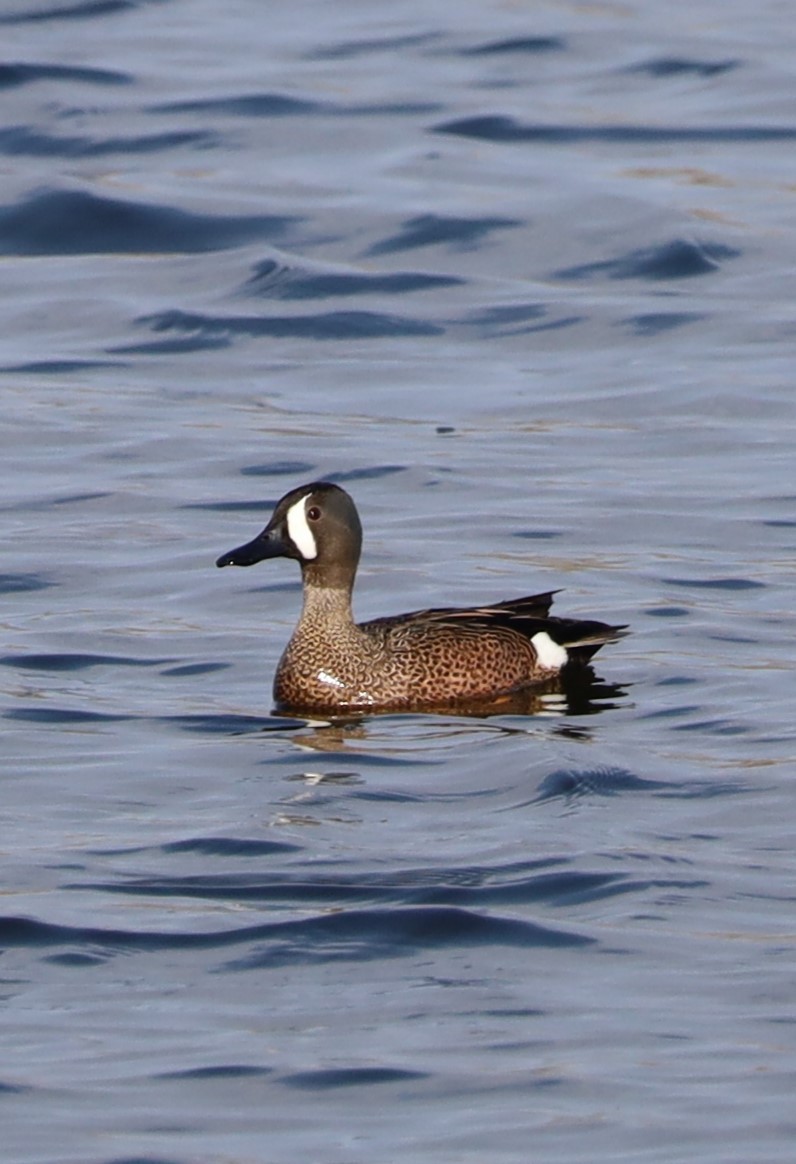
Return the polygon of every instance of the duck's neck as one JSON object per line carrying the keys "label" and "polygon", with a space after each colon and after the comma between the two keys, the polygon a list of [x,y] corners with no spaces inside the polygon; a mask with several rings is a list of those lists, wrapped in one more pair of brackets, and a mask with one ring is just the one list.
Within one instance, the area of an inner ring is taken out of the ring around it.
{"label": "duck's neck", "polygon": [[310,569],[304,569],[303,604],[300,623],[308,623],[330,628],[354,625],[351,601],[352,593],[352,579],[319,577],[316,572]]}

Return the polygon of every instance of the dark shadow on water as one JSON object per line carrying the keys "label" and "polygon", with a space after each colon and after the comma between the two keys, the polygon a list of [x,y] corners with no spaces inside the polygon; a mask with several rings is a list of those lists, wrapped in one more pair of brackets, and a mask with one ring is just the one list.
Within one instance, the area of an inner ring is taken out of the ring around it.
{"label": "dark shadow on water", "polygon": [[[101,86],[119,86],[133,84],[133,76],[127,73],[87,67],[58,65],[48,63],[8,62],[0,65],[0,89],[8,89],[41,81],[63,81],[68,83],[89,84]],[[0,16],[0,24],[4,20]]]}
{"label": "dark shadow on water", "polygon": [[214,337],[199,336],[183,337],[154,341],[119,345],[106,349],[110,353],[125,355],[173,355],[188,354],[196,352],[221,350],[231,346],[231,338],[224,336]]}
{"label": "dark shadow on water", "polygon": [[470,314],[461,319],[453,321],[454,325],[473,330],[485,338],[499,338],[560,330],[574,326],[585,321],[587,317],[583,315],[566,315],[549,318],[547,308],[539,308],[535,305],[521,306],[516,307],[512,306],[491,308]]}
{"label": "dark shadow on water", "polygon": [[86,855],[106,858],[113,857],[125,857],[147,853],[170,855],[195,854],[212,858],[217,857],[223,859],[250,858],[259,859],[276,855],[293,853],[301,851],[301,846],[290,842],[232,837],[214,836],[201,836],[157,845],[131,846],[120,848],[85,849]]}
{"label": "dark shadow on water", "polygon": [[27,1092],[32,1092],[36,1089],[31,1086],[5,1082],[0,1079],[0,1096],[9,1095],[14,1095],[23,1094]]}
{"label": "dark shadow on water", "polygon": [[40,575],[29,573],[1,573],[0,578],[0,594],[10,594],[40,591],[52,587],[55,583],[47,580]]}
{"label": "dark shadow on water", "polygon": [[230,665],[229,663],[191,663],[178,665],[161,671],[160,674],[165,677],[182,678],[208,674],[227,669]]}
{"label": "dark shadow on water", "polygon": [[[630,871],[621,867],[593,870],[573,869],[563,858],[490,866],[421,867],[392,872],[313,869],[302,863],[292,872],[284,872],[278,862],[281,852],[261,852],[249,871],[230,870],[227,863],[237,855],[208,852],[208,873],[166,876],[161,870],[150,876],[134,876],[96,882],[66,883],[62,888],[151,899],[173,898],[269,905],[306,911],[350,910],[371,917],[390,910],[457,910],[450,922],[462,923],[461,911],[479,918],[493,918],[495,910],[521,910],[543,906],[561,909],[655,889],[690,889],[705,885],[703,880],[660,874],[653,864],[647,877],[639,877],[637,860]],[[552,792],[527,803],[526,807],[564,794]]]}
{"label": "dark shadow on water", "polygon": [[[205,510],[209,513],[262,513],[264,526],[279,498],[274,498],[261,498],[257,501],[239,502],[185,502],[177,509],[192,509]],[[301,586],[299,582],[299,591]]]}
{"label": "dark shadow on water", "polygon": [[127,666],[136,667],[161,666],[171,661],[166,659],[156,659],[152,660],[118,656],[75,653],[53,653],[49,654],[10,655],[0,656],[0,665],[14,667],[23,670],[32,670],[54,672],[73,672],[101,666]]}
{"label": "dark shadow on water", "polygon": [[268,840],[230,837],[198,837],[163,844],[155,847],[157,851],[168,854],[196,853],[205,856],[224,858],[260,858],[277,854],[299,852],[301,847],[293,843]]}
{"label": "dark shadow on water", "polygon": [[58,359],[35,361],[0,367],[0,374],[14,374],[27,373],[39,375],[50,375],[59,376],[67,374],[88,371],[95,369],[122,368],[126,366],[126,362],[119,360],[90,360],[78,359],[74,360]]}
{"label": "dark shadow on water", "polygon": [[243,476],[302,476],[314,473],[316,464],[306,461],[286,460],[259,463],[243,467],[240,471]]}
{"label": "dark shadow on water", "polygon": [[546,305],[534,302],[526,303],[504,304],[481,308],[469,315],[468,322],[491,329],[527,323],[531,321],[537,321],[545,317],[548,309]]}
{"label": "dark shadow on water", "polygon": [[[265,477],[289,475],[296,477],[315,478],[340,484],[352,481],[381,479],[407,470],[408,466],[399,464],[383,464],[367,465],[356,469],[326,472],[319,470],[318,465],[304,461],[278,461],[244,466],[240,470],[241,476]],[[183,508],[197,507],[222,510],[244,510],[248,508],[273,508],[279,500],[278,495],[258,502],[227,502],[211,504],[190,503]]]}
{"label": "dark shadow on water", "polygon": [[170,724],[185,731],[213,735],[238,735],[256,732],[270,732],[301,729],[307,722],[303,719],[293,719],[277,715],[263,716],[231,714],[193,715],[158,717],[159,722]]}
{"label": "dark shadow on water", "polygon": [[558,770],[548,775],[540,784],[535,801],[544,801],[555,798],[567,799],[590,795],[611,796],[629,792],[647,792],[674,787],[671,783],[640,778],[628,770],[617,768],[598,768],[581,770]]}
{"label": "dark shadow on water", "polygon": [[521,123],[511,116],[486,114],[458,119],[435,126],[430,132],[504,143],[537,143],[566,145],[576,143],[711,143],[788,142],[796,139],[796,128],[776,125],[724,125],[695,127],[656,125],[581,125]]}
{"label": "dark shadow on water", "polygon": [[45,189],[35,193],[25,200],[0,206],[0,254],[17,256],[83,254],[190,254],[211,252],[266,238],[281,238],[298,219],[291,215],[226,216],[190,213],[170,206],[140,203],[98,196],[84,191]]}
{"label": "dark shadow on water", "polygon": [[405,465],[389,465],[381,465],[367,466],[357,469],[335,472],[325,475],[325,480],[339,484],[362,480],[376,480],[405,471],[409,467]]}
{"label": "dark shadow on water", "polygon": [[297,718],[228,714],[153,716],[101,712],[61,707],[24,706],[12,708],[3,713],[3,718],[13,721],[56,726],[78,726],[92,724],[99,725],[134,721],[172,725],[182,730],[210,735],[237,735],[256,732],[295,731],[305,726],[307,721]]}
{"label": "dark shadow on water", "polygon": [[413,272],[389,272],[385,273],[316,271],[289,266],[268,258],[257,265],[253,275],[242,288],[245,294],[288,301],[297,300],[323,299],[336,296],[344,297],[379,294],[398,295],[463,284],[465,280],[457,277]]}
{"label": "dark shadow on water", "polygon": [[374,1066],[360,1067],[310,1070],[297,1072],[280,1077],[278,1082],[286,1086],[305,1091],[325,1091],[348,1087],[357,1087],[398,1083],[429,1078],[428,1072]]}
{"label": "dark shadow on water", "polygon": [[761,589],[765,587],[765,583],[752,579],[737,577],[727,577],[700,579],[691,579],[670,577],[660,579],[667,584],[680,587],[699,589],[713,589],[727,591],[744,591]]}
{"label": "dark shadow on water", "polygon": [[556,271],[553,277],[569,280],[586,280],[598,277],[605,277],[616,280],[631,279],[664,280],[686,278],[710,274],[718,270],[724,261],[738,257],[741,251],[716,243],[677,239],[670,242],[633,251],[615,258],[594,262]]}
{"label": "dark shadow on water", "polygon": [[447,217],[430,214],[406,219],[398,233],[371,246],[365,253],[370,256],[393,253],[430,246],[443,245],[460,249],[473,249],[496,230],[518,227],[525,224],[521,220],[499,217],[489,217],[470,219]]}
{"label": "dark shadow on water", "polygon": [[704,320],[706,317],[704,313],[690,312],[670,312],[666,313],[645,313],[623,319],[619,322],[633,331],[636,336],[651,337],[668,333],[684,326]]}
{"label": "dark shadow on water", "polygon": [[321,117],[357,117],[423,114],[428,115],[441,113],[445,107],[438,102],[424,101],[375,102],[356,104],[348,104],[303,99],[281,93],[266,91],[240,94],[218,98],[200,98],[162,104],[151,107],[148,112],[156,114],[198,114],[204,119],[216,117],[240,117],[258,119],[272,119],[278,117],[303,116],[317,119]]}
{"label": "dark shadow on water", "polygon": [[6,509],[13,512],[43,512],[48,513],[54,506],[65,506],[103,499],[112,495],[107,492],[96,491],[90,492],[67,494],[53,497],[49,496],[32,498],[18,501],[7,506],[0,505],[0,510]]}
{"label": "dark shadow on water", "polygon": [[106,724],[123,722],[138,718],[132,715],[106,713],[76,709],[37,706],[13,708],[3,714],[4,718],[14,721],[48,725],[76,726],[90,724]]}
{"label": "dark shadow on water", "polygon": [[507,55],[534,55],[554,51],[563,51],[566,47],[566,42],[558,36],[524,36],[489,42],[460,50],[460,55],[467,57],[498,56],[503,57]]}
{"label": "dark shadow on water", "polygon": [[[174,332],[193,333],[186,342],[192,343],[237,337],[258,338],[294,338],[316,340],[374,339],[404,336],[437,336],[443,334],[444,328],[420,319],[364,310],[318,312],[308,315],[264,316],[214,316],[173,309],[135,319],[136,324],[147,327],[154,332]],[[129,346],[107,349],[112,352],[124,352],[132,350]],[[134,350],[141,350],[140,344]]]}
{"label": "dark shadow on water", "polygon": [[307,60],[346,60],[374,54],[392,54],[398,51],[403,51],[438,42],[441,34],[437,32],[423,32],[352,40],[339,42],[321,46],[308,51],[303,55]]}
{"label": "dark shadow on water", "polygon": [[88,951],[99,961],[138,951],[213,951],[242,947],[242,954],[215,968],[217,973],[257,970],[269,967],[404,958],[418,952],[452,948],[511,947],[526,949],[578,948],[593,944],[595,939],[571,930],[547,927],[529,921],[456,907],[423,906],[348,910],[325,912],[298,919],[208,932],[135,930],[120,928],[61,925],[26,917],[0,916],[0,947],[53,950],[49,957],[61,958],[67,953]]}
{"label": "dark shadow on water", "polygon": [[[560,769],[551,773],[542,780],[534,796],[506,806],[497,811],[513,812],[558,799],[568,806],[574,806],[580,801],[595,797],[607,798],[632,794],[647,795],[662,799],[686,800],[712,798],[718,796],[746,794],[750,789],[742,783],[710,780],[658,780],[640,777],[628,770],[611,766],[588,769]],[[687,882],[679,887],[698,885],[698,882]]]}
{"label": "dark shadow on water", "polygon": [[548,949],[586,946],[595,940],[573,931],[549,928],[532,922],[454,907],[421,906],[378,909],[346,910],[274,925],[266,943],[219,968],[223,972],[239,972],[279,965],[378,960],[407,956],[419,951],[486,946]]}
{"label": "dark shadow on water", "polygon": [[736,69],[742,65],[742,61],[735,59],[727,59],[719,61],[706,61],[689,58],[675,57],[658,57],[626,68],[620,71],[630,74],[642,74],[657,78],[680,77],[684,76],[711,77]]}
{"label": "dark shadow on water", "polygon": [[264,1077],[272,1074],[274,1069],[266,1066],[239,1064],[220,1064],[158,1073],[150,1077],[159,1080],[189,1080],[193,1081],[227,1079],[256,1078]]}
{"label": "dark shadow on water", "polygon": [[198,113],[204,115],[231,115],[256,118],[269,118],[302,114],[315,114],[322,113],[326,107],[322,103],[273,92],[256,93],[216,98],[199,98],[159,104],[150,108],[149,112],[163,114],[185,113],[189,114]]}
{"label": "dark shadow on water", "polygon": [[20,0],[16,12],[0,14],[0,24],[46,23],[53,21],[90,19],[127,12],[140,7],[140,0],[83,0],[83,2],[31,9],[26,0]]}
{"label": "dark shadow on water", "polygon": [[125,137],[97,138],[48,134],[25,126],[16,126],[0,130],[0,154],[13,157],[76,158],[102,157],[113,154],[138,155],[157,153],[188,146],[204,149],[220,146],[218,138],[207,131],[177,131],[166,133]]}

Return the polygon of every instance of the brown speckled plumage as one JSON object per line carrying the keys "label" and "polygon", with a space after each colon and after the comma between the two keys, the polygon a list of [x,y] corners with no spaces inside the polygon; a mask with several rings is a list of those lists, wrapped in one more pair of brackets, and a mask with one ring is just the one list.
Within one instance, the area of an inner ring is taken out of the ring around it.
{"label": "brown speckled plumage", "polygon": [[602,644],[615,640],[624,629],[593,621],[549,617],[553,592],[477,608],[430,609],[355,624],[352,613],[351,596],[361,545],[361,527],[356,509],[349,495],[335,485],[318,481],[291,491],[279,502],[266,529],[251,542],[218,558],[217,565],[247,565],[272,556],[296,557],[302,567],[304,603],[300,619],[279,663],[274,684],[275,701],[281,710],[326,712],[426,709],[488,701],[551,680],[563,667],[584,666]]}

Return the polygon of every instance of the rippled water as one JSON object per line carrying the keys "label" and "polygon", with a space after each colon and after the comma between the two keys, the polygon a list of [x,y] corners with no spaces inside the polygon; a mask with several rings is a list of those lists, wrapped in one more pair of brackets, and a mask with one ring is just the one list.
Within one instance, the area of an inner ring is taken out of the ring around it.
{"label": "rippled water", "polygon": [[[793,23],[786,5],[412,5],[16,0],[1,12],[2,506],[6,531],[0,671],[3,716],[2,1151],[17,1164],[423,1161],[791,1161],[793,1137],[793,690],[794,432]],[[385,716],[330,727],[271,715],[270,680],[300,603],[293,563],[217,572],[214,557],[257,532],[282,492],[316,476],[343,482],[357,499],[367,535],[356,604],[362,618],[431,605],[484,602],[559,586],[558,612],[631,624],[632,636],[602,651],[592,700],[501,717]]]}

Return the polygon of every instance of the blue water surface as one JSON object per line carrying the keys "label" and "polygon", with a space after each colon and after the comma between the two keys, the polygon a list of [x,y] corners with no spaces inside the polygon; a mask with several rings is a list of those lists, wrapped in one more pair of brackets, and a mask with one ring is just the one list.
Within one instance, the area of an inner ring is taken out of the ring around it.
{"label": "blue water surface", "polygon": [[[790,1164],[794,1134],[793,566],[796,531],[793,272],[796,261],[792,13],[779,3],[574,5],[256,0],[11,0],[0,13],[0,258],[0,496],[7,554],[0,570],[0,713],[3,725],[0,1105],[3,1158],[18,1164],[305,1164],[667,1162]],[[366,534],[355,607],[362,618],[437,605],[482,603],[555,588],[558,612],[631,625],[632,635],[603,651],[588,695],[491,717],[388,715],[330,724],[273,715],[270,682],[301,602],[294,562],[219,573],[214,558],[258,532],[283,492],[315,477],[339,481],[356,497]]]}

